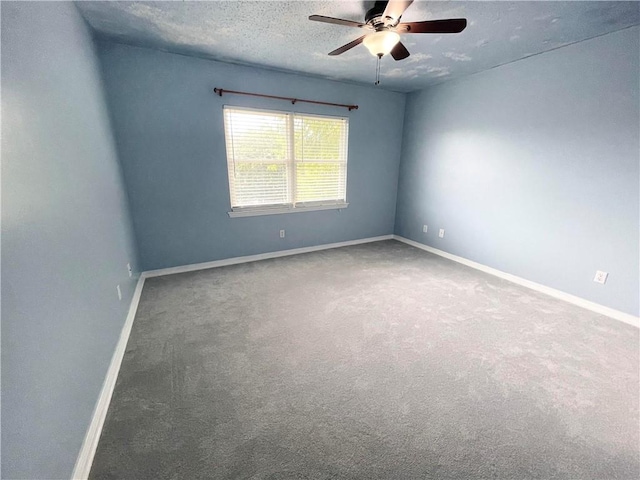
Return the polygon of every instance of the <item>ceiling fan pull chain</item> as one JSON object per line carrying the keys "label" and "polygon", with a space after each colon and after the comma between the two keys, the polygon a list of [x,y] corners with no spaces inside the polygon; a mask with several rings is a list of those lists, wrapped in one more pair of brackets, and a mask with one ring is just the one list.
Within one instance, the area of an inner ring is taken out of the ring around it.
{"label": "ceiling fan pull chain", "polygon": [[379,85],[380,81],[379,76],[380,78],[380,61],[382,57],[382,55],[378,55],[377,57],[376,74],[376,80],[374,84],[375,86]]}

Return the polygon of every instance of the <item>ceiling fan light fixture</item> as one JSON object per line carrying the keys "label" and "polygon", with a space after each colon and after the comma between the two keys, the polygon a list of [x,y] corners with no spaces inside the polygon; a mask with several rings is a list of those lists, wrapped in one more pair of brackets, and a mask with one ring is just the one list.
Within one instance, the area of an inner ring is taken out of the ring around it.
{"label": "ceiling fan light fixture", "polygon": [[382,30],[365,36],[363,42],[365,46],[373,56],[382,56],[390,53],[391,51],[400,40],[400,36],[398,33],[388,30]]}

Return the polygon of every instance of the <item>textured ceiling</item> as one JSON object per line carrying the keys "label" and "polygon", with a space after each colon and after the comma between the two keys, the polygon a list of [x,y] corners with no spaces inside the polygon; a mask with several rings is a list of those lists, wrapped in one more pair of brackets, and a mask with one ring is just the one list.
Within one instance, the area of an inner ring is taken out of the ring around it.
{"label": "textured ceiling", "polygon": [[[374,2],[350,1],[236,1],[203,2],[78,2],[77,6],[99,37],[125,43],[235,63],[254,65],[328,78],[373,85],[376,59],[361,45],[339,56],[329,57],[328,52],[360,36],[360,29],[308,21],[312,13],[364,22],[364,13]],[[415,1],[402,16],[403,22],[458,17],[468,18],[468,28],[460,34],[440,35],[424,34],[402,35],[402,40],[412,54],[407,59],[397,62],[387,55],[381,61],[381,88],[399,91],[412,91],[446,80],[471,74],[519,59],[640,23],[640,2],[542,1],[534,2],[434,1]]]}

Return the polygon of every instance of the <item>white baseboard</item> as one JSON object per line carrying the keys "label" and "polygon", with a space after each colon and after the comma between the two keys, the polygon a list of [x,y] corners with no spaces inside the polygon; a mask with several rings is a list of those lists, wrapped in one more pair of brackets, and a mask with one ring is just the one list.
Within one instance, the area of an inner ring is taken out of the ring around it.
{"label": "white baseboard", "polygon": [[113,355],[99,396],[92,417],[91,422],[84,438],[72,475],[72,480],[84,480],[88,478],[105,420],[118,375],[139,303],[144,284],[145,278],[142,274],[137,283],[126,319]]}
{"label": "white baseboard", "polygon": [[417,242],[398,235],[393,235],[393,238],[399,241],[423,250],[459,263],[484,272],[520,285],[556,298],[578,306],[623,322],[640,329],[640,318],[630,314],[608,307],[587,300],[550,287],[533,282],[525,279],[449,253]]}
{"label": "white baseboard", "polygon": [[391,234],[382,236],[366,238],[348,241],[299,248],[265,253],[247,256],[236,257],[208,262],[148,271],[141,274],[146,278],[189,272],[256,261],[312,252],[329,249],[374,242],[393,239],[395,237]]}

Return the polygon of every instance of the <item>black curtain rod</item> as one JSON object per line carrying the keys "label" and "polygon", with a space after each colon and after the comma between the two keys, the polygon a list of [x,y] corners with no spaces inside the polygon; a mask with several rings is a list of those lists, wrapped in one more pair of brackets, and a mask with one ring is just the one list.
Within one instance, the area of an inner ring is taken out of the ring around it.
{"label": "black curtain rod", "polygon": [[299,99],[295,98],[253,93],[238,91],[229,90],[215,87],[214,92],[221,96],[225,93],[228,94],[244,95],[258,97],[274,99],[285,100],[289,101],[293,104],[300,102],[321,105],[332,106],[346,108],[350,111],[358,109],[358,105],[351,105],[334,103],[310,100]]}

